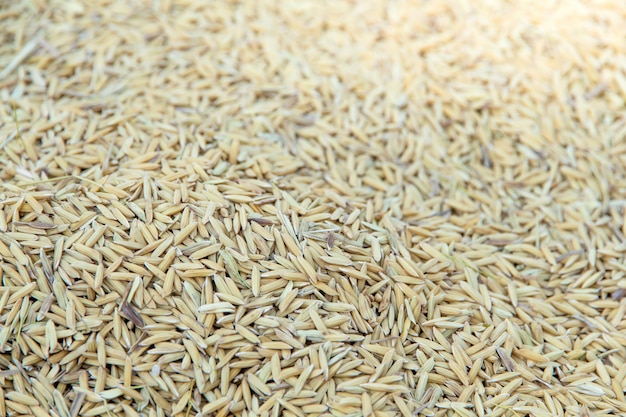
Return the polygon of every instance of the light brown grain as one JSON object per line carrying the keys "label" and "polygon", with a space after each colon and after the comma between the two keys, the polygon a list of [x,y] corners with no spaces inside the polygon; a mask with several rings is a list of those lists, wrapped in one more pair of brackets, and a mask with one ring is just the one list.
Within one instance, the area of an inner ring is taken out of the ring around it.
{"label": "light brown grain", "polygon": [[624,253],[626,127],[623,122],[625,12],[617,0],[550,2],[429,1],[367,2],[214,2],[187,1],[146,4],[123,2],[6,2],[0,8],[5,38],[0,44],[0,331],[0,414],[81,416],[86,415],[410,415],[606,415],[624,412]]}

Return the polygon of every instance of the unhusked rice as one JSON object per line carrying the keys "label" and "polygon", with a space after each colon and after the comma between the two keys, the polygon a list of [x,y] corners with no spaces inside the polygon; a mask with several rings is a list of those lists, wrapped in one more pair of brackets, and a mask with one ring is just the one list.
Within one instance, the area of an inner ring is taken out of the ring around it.
{"label": "unhusked rice", "polygon": [[71,416],[604,416],[625,414],[626,360],[626,220],[626,11],[620,0],[506,1],[176,1],[34,1],[3,2],[0,14],[0,415]]}

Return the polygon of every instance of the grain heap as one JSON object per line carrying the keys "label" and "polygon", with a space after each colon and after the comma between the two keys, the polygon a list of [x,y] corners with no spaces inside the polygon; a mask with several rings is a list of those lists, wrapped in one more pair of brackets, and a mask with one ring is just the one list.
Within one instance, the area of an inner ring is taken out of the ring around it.
{"label": "grain heap", "polygon": [[215,1],[99,1],[4,2],[0,8],[0,179],[0,415],[71,416],[527,416],[606,416],[626,413],[625,165],[626,161],[626,15],[620,0],[504,1]]}

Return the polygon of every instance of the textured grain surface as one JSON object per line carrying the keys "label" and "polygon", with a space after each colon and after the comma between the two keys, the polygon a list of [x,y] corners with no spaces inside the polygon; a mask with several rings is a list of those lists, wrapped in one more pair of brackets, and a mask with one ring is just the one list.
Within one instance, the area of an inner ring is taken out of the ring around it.
{"label": "textured grain surface", "polygon": [[626,15],[620,1],[279,1],[204,1],[34,1],[2,2],[0,12],[0,415],[124,416],[605,416],[626,414],[626,266],[626,106]]}

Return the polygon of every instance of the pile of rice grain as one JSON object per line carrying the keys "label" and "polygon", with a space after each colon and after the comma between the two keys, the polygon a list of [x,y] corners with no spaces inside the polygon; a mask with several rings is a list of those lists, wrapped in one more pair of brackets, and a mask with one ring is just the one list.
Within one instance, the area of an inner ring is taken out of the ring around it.
{"label": "pile of rice grain", "polygon": [[103,0],[90,2],[23,0],[0,4],[0,415],[68,416],[546,416],[604,416],[626,414],[626,223],[626,10],[620,0],[438,1],[152,1]]}

